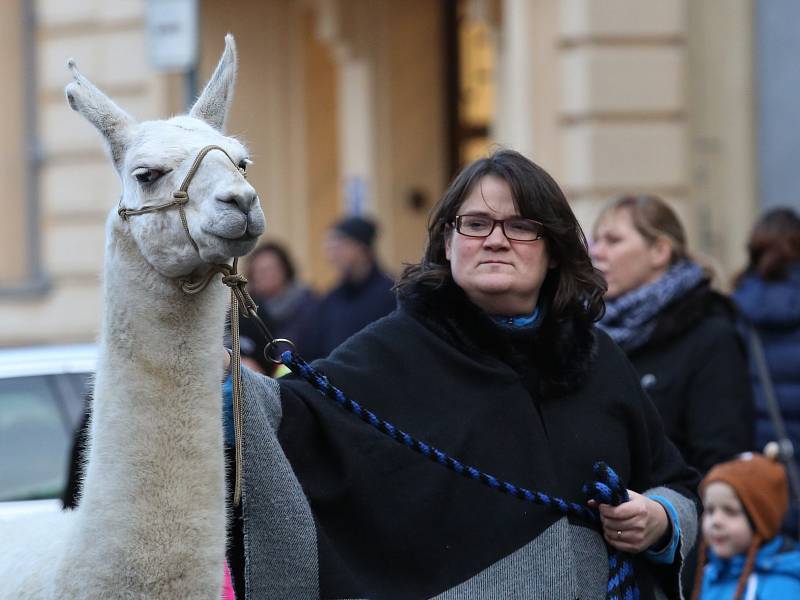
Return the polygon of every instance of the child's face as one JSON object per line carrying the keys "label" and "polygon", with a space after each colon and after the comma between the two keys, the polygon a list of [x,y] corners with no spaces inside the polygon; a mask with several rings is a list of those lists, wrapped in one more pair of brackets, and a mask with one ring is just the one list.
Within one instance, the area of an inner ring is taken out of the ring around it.
{"label": "child's face", "polygon": [[702,520],[702,527],[704,538],[709,546],[718,557],[726,559],[746,552],[751,544],[753,533],[744,509],[733,488],[725,482],[715,481],[706,486],[703,499],[704,509]]}

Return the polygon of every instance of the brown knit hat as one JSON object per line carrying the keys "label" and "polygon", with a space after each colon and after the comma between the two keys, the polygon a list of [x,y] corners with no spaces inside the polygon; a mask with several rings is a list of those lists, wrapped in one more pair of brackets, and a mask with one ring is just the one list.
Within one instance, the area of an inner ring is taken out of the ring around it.
{"label": "brown knit hat", "polygon": [[700,494],[703,494],[707,485],[712,482],[719,481],[729,484],[735,491],[755,527],[755,531],[762,540],[766,541],[776,537],[788,507],[788,494],[786,473],[783,464],[758,453],[745,453],[731,461],[719,464],[712,468],[700,484]]}

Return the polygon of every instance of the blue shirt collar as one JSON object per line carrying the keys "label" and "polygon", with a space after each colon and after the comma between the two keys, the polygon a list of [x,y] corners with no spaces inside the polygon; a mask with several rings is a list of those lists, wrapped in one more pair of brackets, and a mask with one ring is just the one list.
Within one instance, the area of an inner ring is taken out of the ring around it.
{"label": "blue shirt collar", "polygon": [[497,323],[506,327],[517,328],[529,327],[536,323],[539,316],[540,310],[537,305],[530,315],[513,316],[495,315],[490,315],[491,319]]}

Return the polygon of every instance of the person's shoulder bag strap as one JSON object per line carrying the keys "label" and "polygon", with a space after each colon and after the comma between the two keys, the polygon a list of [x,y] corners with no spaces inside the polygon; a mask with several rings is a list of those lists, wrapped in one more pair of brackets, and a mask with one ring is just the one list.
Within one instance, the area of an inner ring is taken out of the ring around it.
{"label": "person's shoulder bag strap", "polygon": [[[747,328],[749,337],[750,345],[758,377],[761,383],[768,412],[778,438],[780,460],[785,464],[789,481],[791,493],[794,499],[796,506],[800,507],[800,477],[798,473],[798,467],[795,456],[795,448],[789,437],[780,409],[773,385],[760,336],[752,324],[748,324]],[[798,513],[797,536],[800,540],[800,510]]]}

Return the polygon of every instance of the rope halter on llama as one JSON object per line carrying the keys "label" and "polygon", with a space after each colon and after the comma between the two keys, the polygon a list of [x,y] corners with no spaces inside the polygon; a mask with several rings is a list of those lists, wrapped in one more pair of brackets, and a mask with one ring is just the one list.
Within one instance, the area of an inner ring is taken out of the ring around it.
{"label": "rope halter on llama", "polygon": [[184,207],[189,201],[188,187],[196,174],[204,158],[213,150],[219,150],[226,156],[241,175],[246,178],[246,171],[239,167],[226,150],[217,145],[207,145],[199,151],[178,190],[173,193],[173,200],[158,205],[146,205],[138,209],[119,208],[118,213],[122,219],[127,221],[130,217],[155,212],[177,206],[182,225],[187,236],[194,249],[199,253],[199,247],[191,235],[188,225]]}
{"label": "rope halter on llama", "polygon": [[[232,264],[212,264],[204,275],[198,280],[182,279],[180,283],[183,292],[192,295],[202,292],[217,274],[222,274],[222,282],[231,289],[231,318],[233,405],[234,426],[236,439],[235,448],[235,469],[234,502],[237,506],[241,498],[241,487],[243,456],[242,440],[243,436],[242,388],[240,367],[241,359],[239,340],[239,316],[253,318],[262,332],[271,342],[265,349],[265,356],[277,364],[282,361],[270,357],[268,353],[275,344],[282,343],[295,347],[290,340],[282,339],[275,339],[263,321],[257,314],[257,306],[246,289],[247,278],[237,271],[238,258],[234,258]],[[204,158],[213,150],[219,150],[225,155],[241,175],[246,178],[245,170],[239,167],[225,149],[217,145],[207,145],[199,151],[178,190],[174,191],[172,200],[159,204],[143,206],[137,209],[119,207],[118,214],[125,221],[132,217],[177,207],[182,226],[190,242],[199,255],[199,247],[190,232],[184,207],[190,200],[188,189],[191,182],[198,171]]]}

